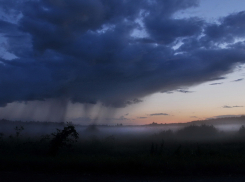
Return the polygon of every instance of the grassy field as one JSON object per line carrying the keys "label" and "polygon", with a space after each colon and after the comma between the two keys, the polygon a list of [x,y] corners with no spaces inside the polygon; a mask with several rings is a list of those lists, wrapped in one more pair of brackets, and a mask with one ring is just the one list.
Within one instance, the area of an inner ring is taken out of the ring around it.
{"label": "grassy field", "polygon": [[[141,176],[187,176],[240,175],[245,174],[245,142],[244,127],[236,132],[230,133],[218,132],[214,127],[204,125],[202,126],[190,126],[182,129],[176,132],[169,131],[164,131],[151,135],[147,135],[141,134],[137,135],[117,136],[111,135],[103,137],[96,133],[85,136],[81,133],[77,133],[79,138],[72,135],[76,132],[75,127],[73,132],[64,132],[67,126],[49,135],[30,137],[32,136],[22,136],[22,131],[20,127],[15,128],[15,134],[10,136],[1,135],[0,144],[0,171],[37,172],[52,174],[69,174],[92,175],[118,175]],[[49,152],[54,150],[56,152]]]}

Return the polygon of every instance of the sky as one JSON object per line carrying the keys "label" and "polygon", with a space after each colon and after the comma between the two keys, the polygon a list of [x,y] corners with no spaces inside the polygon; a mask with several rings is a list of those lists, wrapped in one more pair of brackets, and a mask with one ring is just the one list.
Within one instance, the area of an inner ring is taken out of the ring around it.
{"label": "sky", "polygon": [[115,124],[119,123],[135,125],[153,123],[177,123],[210,118],[239,116],[244,114],[245,100],[244,94],[245,86],[245,1],[237,0],[144,0],[140,1],[96,0],[89,1],[85,0],[0,0],[0,118],[13,120],[54,121],[69,121],[82,124]]}

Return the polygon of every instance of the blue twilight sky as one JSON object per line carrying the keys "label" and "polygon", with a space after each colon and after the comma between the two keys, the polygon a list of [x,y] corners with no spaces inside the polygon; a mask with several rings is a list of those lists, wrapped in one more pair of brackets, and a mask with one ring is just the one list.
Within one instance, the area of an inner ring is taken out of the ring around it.
{"label": "blue twilight sky", "polygon": [[96,0],[18,0],[0,0],[0,118],[28,120],[41,120],[60,121],[69,120],[80,123],[108,123],[141,124],[153,122],[163,123],[180,122],[216,117],[237,116],[244,114],[245,100],[244,94],[245,60],[245,1],[237,0],[144,0],[140,1]]}

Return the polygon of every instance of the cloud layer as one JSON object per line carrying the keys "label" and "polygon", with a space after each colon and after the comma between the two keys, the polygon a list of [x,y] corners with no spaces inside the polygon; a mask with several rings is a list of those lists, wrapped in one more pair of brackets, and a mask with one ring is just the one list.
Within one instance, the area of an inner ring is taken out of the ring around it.
{"label": "cloud layer", "polygon": [[1,10],[7,18],[0,19],[0,33],[7,42],[5,48],[8,52],[18,57],[10,61],[0,58],[0,105],[4,106],[8,103],[14,102],[52,99],[69,100],[82,103],[94,103],[101,102],[104,106],[119,107],[124,107],[131,104],[141,102],[140,98],[156,92],[174,90],[184,86],[190,86],[207,81],[219,79],[223,75],[231,71],[236,63],[245,63],[245,42],[241,39],[245,38],[245,12],[235,13],[221,19],[219,23],[208,23],[196,17],[181,19],[174,19],[173,15],[178,11],[197,6],[198,2],[194,0],[156,0],[152,1],[144,0],[139,2],[111,0],[43,0],[39,1],[33,0],[10,1],[0,0],[2,6]]}
{"label": "cloud layer", "polygon": [[150,114],[150,116],[158,116],[161,115],[159,116],[163,115],[166,116],[170,114],[164,113],[152,113],[154,114]]}
{"label": "cloud layer", "polygon": [[229,106],[225,105],[225,106],[222,107],[225,108],[235,108],[244,107],[242,106]]}

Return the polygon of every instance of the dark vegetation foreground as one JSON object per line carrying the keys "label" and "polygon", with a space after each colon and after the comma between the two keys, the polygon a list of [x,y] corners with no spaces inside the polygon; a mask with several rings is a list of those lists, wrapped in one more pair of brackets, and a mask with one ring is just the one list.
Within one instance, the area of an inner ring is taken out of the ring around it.
{"label": "dark vegetation foreground", "polygon": [[15,134],[8,136],[1,132],[0,147],[0,172],[40,173],[53,175],[54,174],[67,174],[87,176],[132,176],[151,177],[192,176],[237,176],[245,174],[245,128],[241,126],[240,130],[232,133],[219,132],[212,126],[203,125],[201,126],[189,126],[174,132],[170,130],[164,131],[149,135],[143,133],[138,135],[130,134],[113,136],[115,135],[100,135],[99,131],[88,133],[84,132],[78,133],[73,125],[69,124],[48,135],[34,136],[22,135],[26,128],[19,126],[13,128]]}

